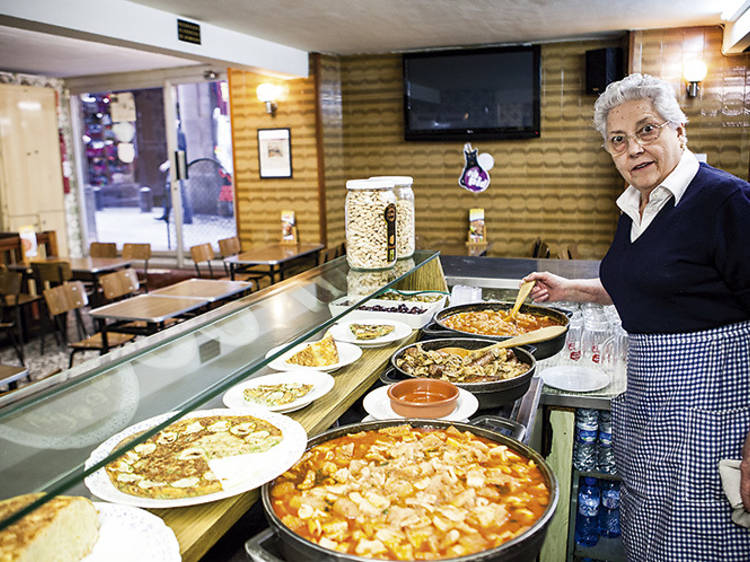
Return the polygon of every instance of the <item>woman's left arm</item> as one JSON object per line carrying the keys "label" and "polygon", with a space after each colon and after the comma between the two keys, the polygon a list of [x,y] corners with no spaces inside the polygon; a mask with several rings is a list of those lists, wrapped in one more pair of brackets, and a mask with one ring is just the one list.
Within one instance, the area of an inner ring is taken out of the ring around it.
{"label": "woman's left arm", "polygon": [[750,432],[749,432],[744,442],[742,453],[742,460],[740,466],[741,479],[740,480],[740,490],[741,496],[745,510],[750,512]]}

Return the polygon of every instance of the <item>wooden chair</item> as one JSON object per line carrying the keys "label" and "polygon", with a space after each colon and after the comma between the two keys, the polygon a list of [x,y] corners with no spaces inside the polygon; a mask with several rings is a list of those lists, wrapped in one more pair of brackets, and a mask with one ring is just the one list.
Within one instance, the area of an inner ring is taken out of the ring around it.
{"label": "wooden chair", "polygon": [[62,260],[51,262],[32,262],[31,266],[35,280],[37,284],[37,290],[42,291],[47,288],[58,286],[72,279],[72,270],[69,262]]}
{"label": "wooden chair", "polygon": [[149,260],[152,256],[151,246],[150,243],[125,243],[123,246],[122,256],[124,259],[135,260],[141,260],[143,265],[142,269],[138,273],[138,277],[139,285],[143,288],[144,292],[148,292],[148,284],[149,280],[148,275],[148,264]]}
{"label": "wooden chair", "polygon": [[211,243],[202,243],[204,244],[195,245],[190,248],[191,255],[196,271],[198,277],[202,278],[203,274],[200,268],[200,264],[205,262],[209,273],[208,278],[214,278],[214,275],[211,262],[215,257]]}
{"label": "wooden chair", "polygon": [[91,241],[89,249],[89,256],[97,258],[113,258],[117,257],[117,250],[116,243],[92,242]]}
{"label": "wooden chair", "polygon": [[[98,332],[89,336],[83,323],[81,311],[88,303],[83,283],[79,281],[66,283],[44,290],[44,297],[49,313],[61,335],[63,344],[67,344],[71,349],[68,368],[72,367],[75,353],[88,350],[98,350],[101,354],[105,353],[102,334]],[[133,340],[135,336],[131,334],[124,334],[115,332],[107,333],[108,348],[116,347]],[[68,338],[67,317],[70,311],[74,311],[77,330],[82,339],[71,343]]]}
{"label": "wooden chair", "polygon": [[137,293],[139,289],[139,281],[137,273],[133,268],[127,268],[103,275],[98,279],[103,292],[104,297],[109,301],[114,301]]}
{"label": "wooden chair", "polygon": [[[21,331],[22,324],[21,315],[21,290],[23,274],[4,270],[0,270],[0,303],[2,303],[0,313],[0,329],[5,330],[6,334],[18,357],[21,365],[25,365],[24,351],[23,346],[23,335]],[[15,333],[16,329],[18,332],[18,339]]]}
{"label": "wooden chair", "polygon": [[[218,240],[221,260],[225,260],[231,256],[238,255],[241,251],[241,245],[238,237],[235,236]],[[245,271],[235,274],[235,280],[254,282],[257,288],[260,289],[260,281],[265,278],[269,279],[270,283],[273,284],[273,278],[269,272],[259,270],[255,271],[251,269],[250,271]],[[231,271],[226,261],[224,261],[225,273],[228,279]]]}

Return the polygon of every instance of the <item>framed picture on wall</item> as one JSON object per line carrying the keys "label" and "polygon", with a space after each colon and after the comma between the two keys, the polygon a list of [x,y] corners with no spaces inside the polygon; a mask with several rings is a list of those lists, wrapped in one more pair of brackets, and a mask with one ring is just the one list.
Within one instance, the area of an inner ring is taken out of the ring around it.
{"label": "framed picture on wall", "polygon": [[292,178],[292,172],[290,128],[278,128],[276,129],[258,129],[259,174],[261,179],[270,178]]}

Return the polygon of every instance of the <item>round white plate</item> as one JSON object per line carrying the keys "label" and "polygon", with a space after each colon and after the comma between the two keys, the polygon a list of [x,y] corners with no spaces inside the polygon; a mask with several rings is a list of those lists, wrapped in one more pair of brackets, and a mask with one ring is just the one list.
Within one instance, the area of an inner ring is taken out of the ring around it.
{"label": "round white plate", "polygon": [[606,374],[595,368],[575,365],[561,365],[544,369],[541,374],[543,380],[546,385],[562,390],[577,392],[587,392],[601,389],[609,385],[609,378]]}
{"label": "round white plate", "polygon": [[[249,380],[232,387],[223,395],[222,400],[225,405],[230,408],[244,408],[250,406],[262,407],[275,412],[284,413],[291,412],[302,408],[328,393],[334,386],[334,380],[332,376],[326,373],[310,370],[297,370],[274,373]],[[291,383],[312,384],[313,388],[307,393],[296,400],[282,405],[272,406],[265,406],[256,402],[248,401],[244,398],[244,390],[250,388],[261,385],[273,385]]]}
{"label": "round white plate", "polygon": [[[402,322],[389,320],[385,320],[377,321],[373,320],[367,321],[359,321],[353,320],[339,323],[331,327],[331,333],[336,341],[350,343],[363,347],[379,347],[402,339],[408,336],[412,333],[412,328]],[[394,330],[390,334],[369,340],[360,340],[355,337],[350,328],[351,324],[386,325],[390,325],[394,326]]]}
{"label": "round white plate", "polygon": [[[281,442],[265,452],[228,457],[221,460],[221,467],[225,474],[225,479],[230,482],[225,489],[219,492],[186,498],[168,499],[154,499],[131,495],[120,491],[112,483],[104,468],[98,470],[87,477],[84,482],[88,489],[99,498],[116,503],[148,508],[157,508],[180,507],[205,503],[233,496],[258,487],[286,471],[300,458],[307,445],[307,435],[303,427],[297,422],[286,416],[257,407],[248,407],[240,409],[221,409],[201,410],[188,413],[181,419],[190,419],[217,415],[228,416],[251,415],[269,422],[281,430],[283,438]],[[86,469],[98,462],[104,460],[122,440],[129,436],[146,430],[174,416],[178,412],[170,412],[156,416],[135,424],[108,439],[94,450],[85,462]],[[212,465],[213,473],[217,472]]]}
{"label": "round white plate", "polygon": [[181,560],[179,544],[173,531],[157,516],[137,507],[100,502],[94,502],[99,521],[99,537],[91,552],[82,562],[123,562],[135,560],[146,562],[177,562]]}
{"label": "round white plate", "polygon": [[[305,342],[296,346],[281,356],[275,359],[267,365],[271,368],[280,371],[301,370],[310,370],[330,372],[352,363],[361,357],[363,351],[357,346],[352,344],[341,342],[336,343],[339,356],[339,362],[328,366],[320,367],[302,367],[287,362],[287,359],[302,349],[311,342]],[[273,354],[285,345],[277,346],[268,351],[265,356],[266,358]]]}
{"label": "round white plate", "polygon": [[[366,412],[372,416],[375,420],[396,419],[402,419],[405,417],[393,411],[390,404],[390,400],[387,394],[388,386],[380,386],[366,395],[363,401],[363,406]],[[459,388],[459,395],[457,402],[456,409],[450,414],[438,419],[450,421],[462,421],[468,418],[476,412],[478,408],[478,400],[472,393],[463,389]]]}

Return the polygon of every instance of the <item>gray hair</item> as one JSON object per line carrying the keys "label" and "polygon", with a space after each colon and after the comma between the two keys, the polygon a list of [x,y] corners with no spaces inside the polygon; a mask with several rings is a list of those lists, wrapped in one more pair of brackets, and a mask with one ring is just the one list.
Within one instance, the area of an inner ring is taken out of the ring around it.
{"label": "gray hair", "polygon": [[606,142],[606,129],[608,113],[613,108],[627,101],[643,99],[650,100],[657,112],[675,128],[685,124],[688,120],[678,103],[672,86],[666,81],[647,74],[634,73],[616,82],[610,83],[594,104],[594,125]]}

